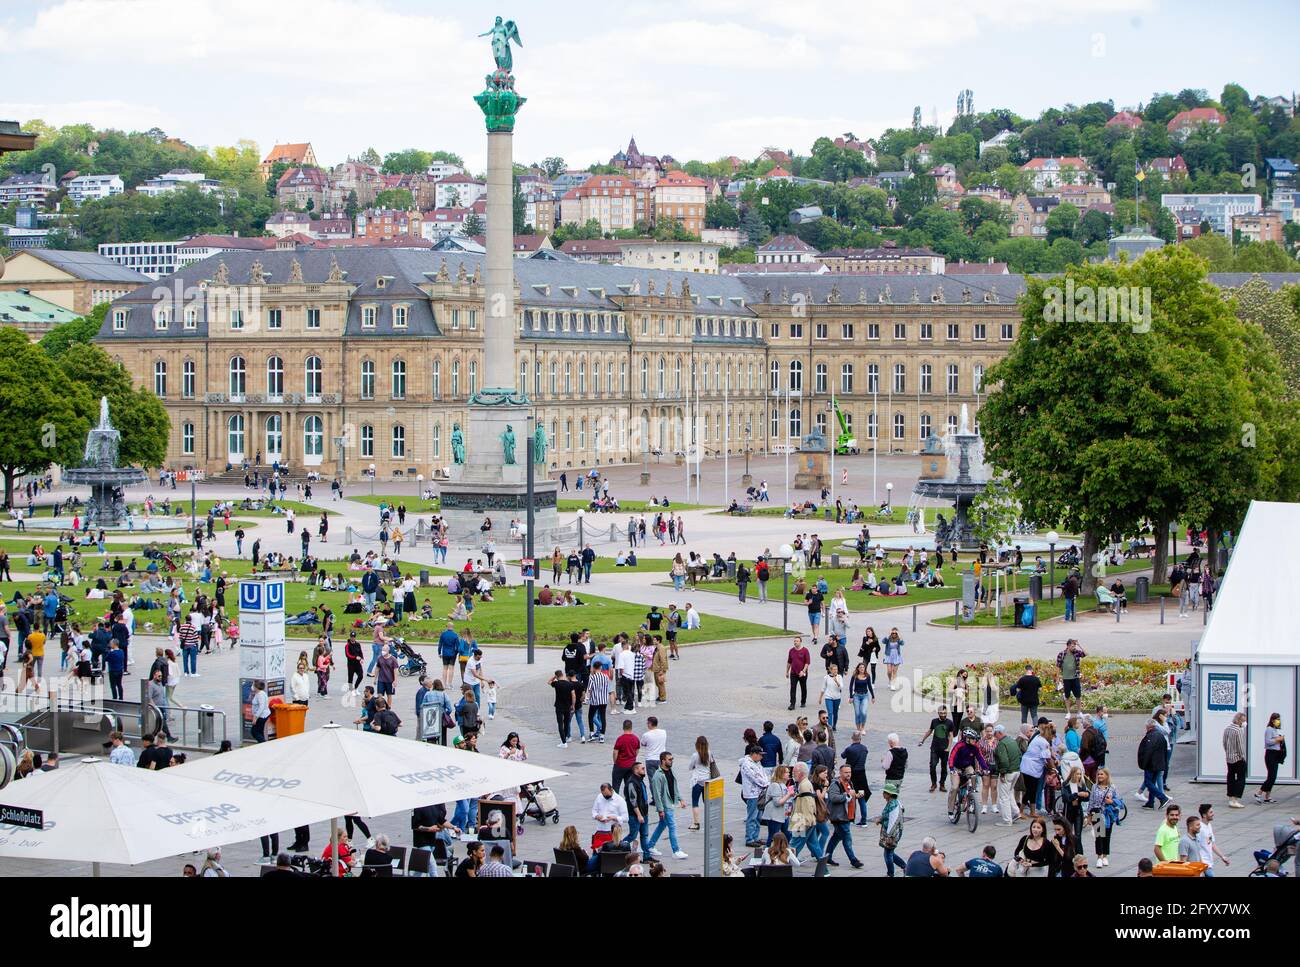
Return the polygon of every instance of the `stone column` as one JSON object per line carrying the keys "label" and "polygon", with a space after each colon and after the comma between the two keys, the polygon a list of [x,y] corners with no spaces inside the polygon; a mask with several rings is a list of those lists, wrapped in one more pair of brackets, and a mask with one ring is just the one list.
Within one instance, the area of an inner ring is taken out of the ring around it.
{"label": "stone column", "polygon": [[527,394],[527,387],[516,387],[514,287],[513,266],[513,215],[512,130],[493,130],[488,132],[487,171],[487,222],[486,229],[484,367],[482,386],[484,390],[515,390],[522,396]]}

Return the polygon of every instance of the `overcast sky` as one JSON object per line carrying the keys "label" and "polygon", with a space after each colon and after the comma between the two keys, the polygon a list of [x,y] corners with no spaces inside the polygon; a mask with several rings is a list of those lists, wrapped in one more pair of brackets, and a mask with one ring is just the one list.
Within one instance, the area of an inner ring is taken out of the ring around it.
{"label": "overcast sky", "polygon": [[[1201,86],[1216,97],[1225,82],[1240,82],[1252,94],[1290,94],[1295,78],[1300,7],[1294,0],[1267,0],[1239,6],[1201,0],[672,0],[617,2],[591,0],[515,0],[499,12],[516,20],[524,47],[515,52],[516,89],[529,98],[516,127],[515,160],[527,162],[558,153],[575,167],[605,161],[634,134],[642,152],[711,160],[728,153],[750,158],[769,145],[806,151],[816,136],[851,131],[864,138],[910,122],[914,105],[948,124],[960,89],[972,88],[976,111],[1004,106],[1028,117],[1049,106],[1112,99],[1117,107],[1136,106],[1154,92]],[[310,141],[323,164],[333,164],[372,146],[382,153],[407,147],[455,150],[476,170],[484,164],[482,113],[472,101],[492,63],[485,32],[493,16],[468,10],[478,4],[396,0],[0,0],[0,117],[142,130],[155,126],[197,145]]]}

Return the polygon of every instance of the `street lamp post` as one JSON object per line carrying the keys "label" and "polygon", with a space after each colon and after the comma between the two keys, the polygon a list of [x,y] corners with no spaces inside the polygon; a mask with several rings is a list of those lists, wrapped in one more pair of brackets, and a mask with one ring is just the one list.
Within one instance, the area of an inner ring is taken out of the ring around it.
{"label": "street lamp post", "polygon": [[195,472],[192,468],[189,472],[191,485],[191,540],[196,524],[196,483]]}
{"label": "street lamp post", "polygon": [[783,630],[789,631],[788,620],[788,603],[789,577],[791,570],[791,561],[793,554],[793,548],[788,544],[782,544],[778,550],[782,560],[783,582]]}
{"label": "street lamp post", "polygon": [[886,503],[886,510],[888,515],[892,516],[892,492],[893,486],[892,482],[887,482],[886,485],[887,498]]}
{"label": "street lamp post", "polygon": [[1055,556],[1054,549],[1056,544],[1059,540],[1059,534],[1054,531],[1050,531],[1044,536],[1049,544],[1049,574],[1050,594],[1050,600],[1054,600],[1055,582],[1054,578]]}
{"label": "street lamp post", "polygon": [[534,557],[534,537],[533,533],[535,516],[534,498],[535,488],[535,461],[534,448],[535,440],[534,417],[531,413],[528,417],[528,432],[526,436],[526,494],[527,508],[526,513],[524,557],[533,560],[530,576],[525,580],[526,602],[526,640],[527,664],[532,665],[535,661],[534,579],[536,572],[536,561]]}
{"label": "street lamp post", "polygon": [[375,488],[376,466],[374,463],[370,463],[368,468],[371,481],[371,496],[374,497]]}
{"label": "street lamp post", "polygon": [[873,406],[871,423],[873,460],[873,504],[878,503],[878,460],[879,438],[878,385],[873,383],[872,395],[873,399]]}
{"label": "street lamp post", "polygon": [[584,523],[585,511],[580,508],[577,512],[578,536],[578,540],[579,554],[585,546],[584,535]]}
{"label": "street lamp post", "polygon": [[415,495],[417,503],[422,498],[423,488],[422,486],[424,478],[423,474],[417,474],[417,490]]}

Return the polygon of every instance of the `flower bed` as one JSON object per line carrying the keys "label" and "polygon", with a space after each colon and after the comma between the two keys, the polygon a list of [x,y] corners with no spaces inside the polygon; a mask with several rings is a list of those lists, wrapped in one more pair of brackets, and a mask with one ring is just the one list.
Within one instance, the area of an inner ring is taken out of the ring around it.
{"label": "flower bed", "polygon": [[[1089,709],[1102,704],[1115,711],[1147,711],[1159,704],[1167,683],[1166,676],[1170,670],[1182,671],[1182,663],[1143,658],[1088,657],[1083,660],[1081,672],[1084,708]],[[1004,707],[1016,704],[1008,691],[1024,672],[1025,664],[1032,664],[1037,675],[1043,682],[1040,708],[1064,708],[1061,679],[1053,658],[1046,660],[1024,659],[965,665],[974,699],[985,675],[991,675],[997,687],[1000,704]],[[924,698],[934,701],[946,701],[951,695],[951,686],[959,670],[956,666],[925,677],[920,681],[920,691]]]}

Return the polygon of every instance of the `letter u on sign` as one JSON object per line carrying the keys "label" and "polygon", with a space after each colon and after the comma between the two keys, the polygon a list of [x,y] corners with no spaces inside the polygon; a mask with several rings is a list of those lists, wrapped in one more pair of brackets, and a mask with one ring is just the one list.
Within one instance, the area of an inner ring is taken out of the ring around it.
{"label": "letter u on sign", "polygon": [[263,602],[263,593],[264,585],[259,582],[240,582],[240,610],[260,611],[265,609]]}

